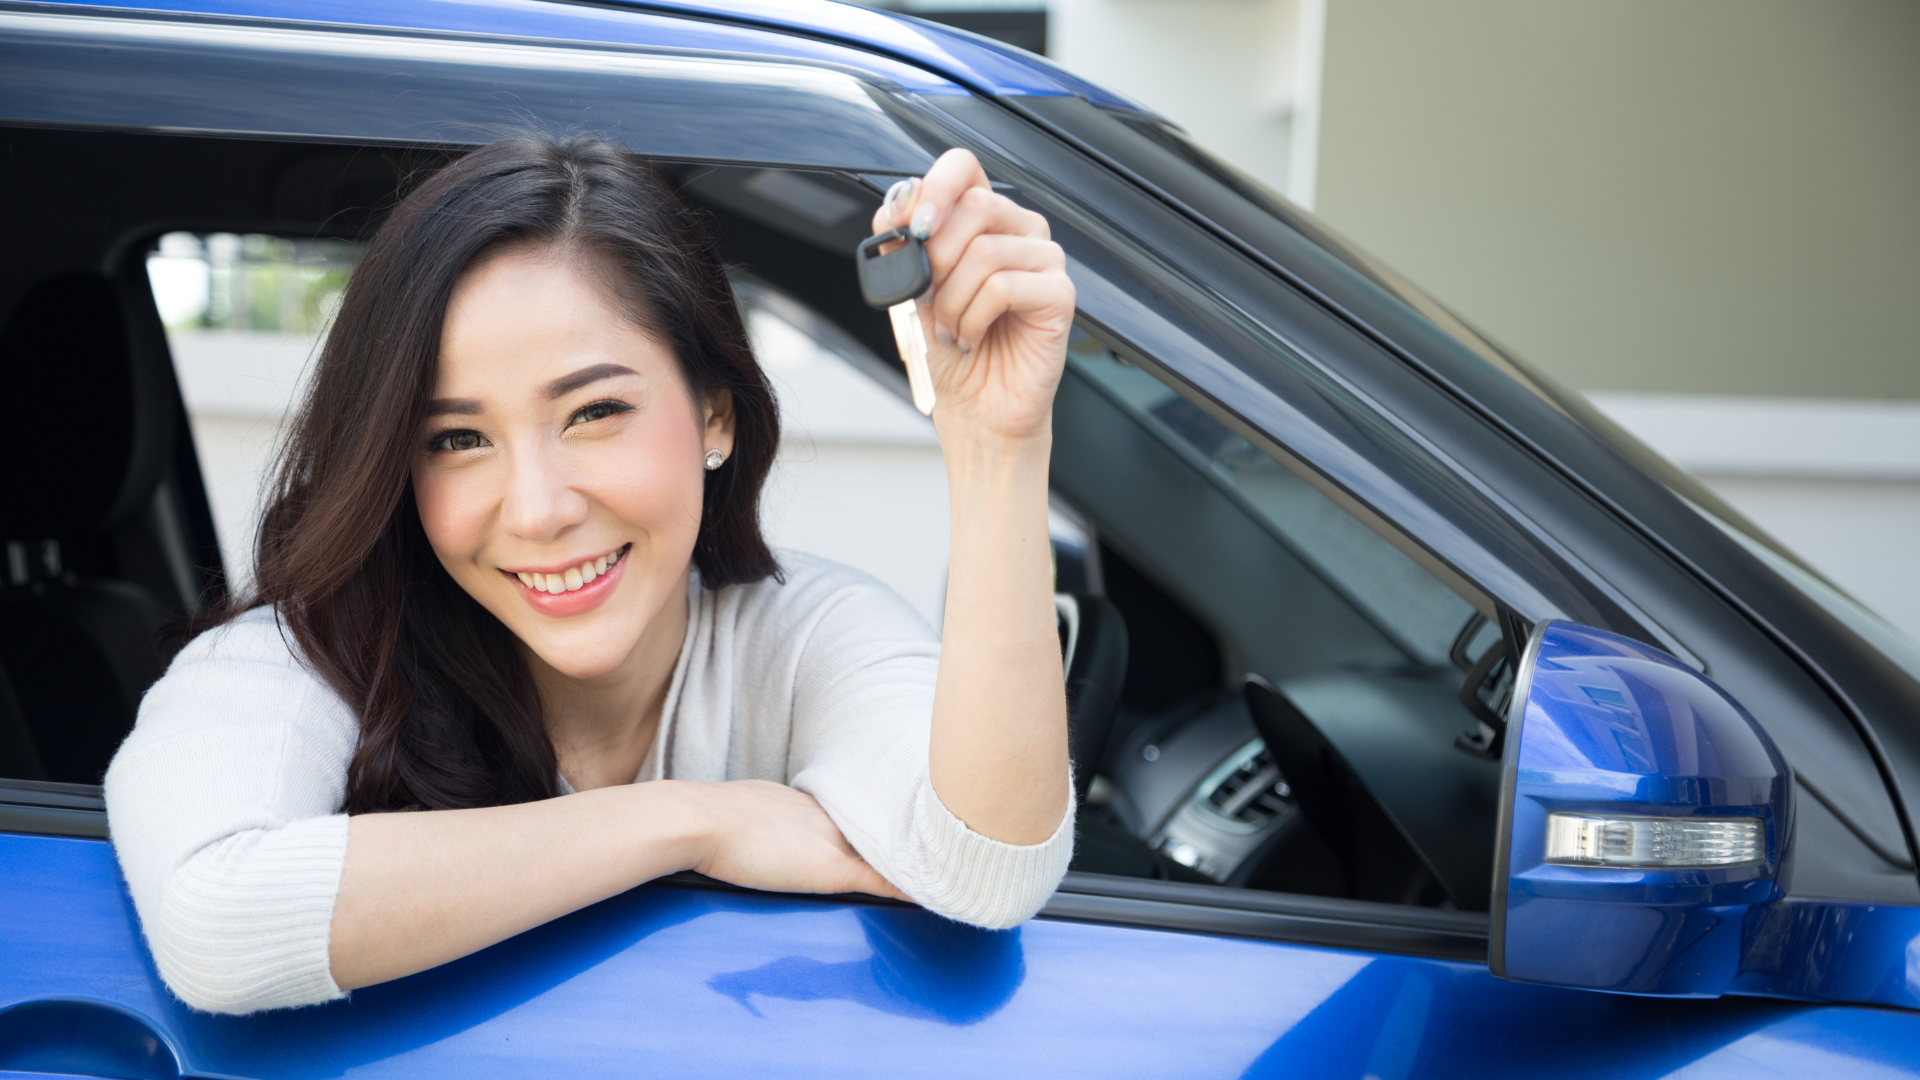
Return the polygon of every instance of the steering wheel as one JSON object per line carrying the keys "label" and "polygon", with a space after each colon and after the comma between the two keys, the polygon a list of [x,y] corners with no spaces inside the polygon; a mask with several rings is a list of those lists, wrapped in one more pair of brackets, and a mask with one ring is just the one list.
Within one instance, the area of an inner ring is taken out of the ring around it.
{"label": "steering wheel", "polygon": [[1054,594],[1065,670],[1069,723],[1069,742],[1077,798],[1083,803],[1093,779],[1102,764],[1117,713],[1128,660],[1128,637],[1125,622],[1117,608],[1103,597],[1083,592],[1068,592]]}

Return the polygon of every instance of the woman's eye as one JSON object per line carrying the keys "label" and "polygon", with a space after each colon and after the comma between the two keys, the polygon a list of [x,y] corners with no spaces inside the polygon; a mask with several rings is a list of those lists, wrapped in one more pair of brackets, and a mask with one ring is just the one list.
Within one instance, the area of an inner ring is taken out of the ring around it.
{"label": "woman's eye", "polygon": [[584,406],[577,410],[570,419],[570,426],[574,424],[591,423],[615,415],[631,411],[631,407],[622,403],[613,401],[597,401]]}
{"label": "woman's eye", "polygon": [[431,451],[466,451],[478,448],[484,444],[484,439],[479,433],[472,431],[450,431],[436,436],[429,445]]}

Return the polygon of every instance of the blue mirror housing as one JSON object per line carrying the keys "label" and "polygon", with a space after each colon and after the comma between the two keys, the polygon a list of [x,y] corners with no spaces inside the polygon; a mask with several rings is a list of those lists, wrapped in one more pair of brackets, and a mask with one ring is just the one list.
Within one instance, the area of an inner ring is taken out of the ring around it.
{"label": "blue mirror housing", "polygon": [[1783,865],[1792,833],[1791,772],[1770,739],[1746,710],[1704,676],[1665,653],[1620,635],[1565,622],[1545,621],[1533,628],[1516,673],[1504,753],[1489,949],[1491,971],[1512,980],[1644,995],[1714,997],[1726,991],[1740,967],[1743,919],[1749,908],[1783,896]]}

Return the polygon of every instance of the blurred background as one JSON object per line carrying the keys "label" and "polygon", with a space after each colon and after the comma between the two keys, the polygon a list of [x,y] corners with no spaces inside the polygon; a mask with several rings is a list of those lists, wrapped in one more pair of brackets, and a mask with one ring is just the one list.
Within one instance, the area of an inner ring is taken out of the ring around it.
{"label": "blurred background", "polygon": [[[1229,161],[1324,219],[1479,327],[1593,401],[1912,638],[1920,638],[1920,3],[1913,0],[955,0],[890,0],[871,4],[980,33],[1047,56],[1171,119]],[[270,238],[173,234],[149,264],[173,339],[228,561],[244,575],[260,472],[283,423],[289,397],[351,266],[352,251]],[[912,410],[858,382],[793,312],[753,308],[752,332],[794,422],[766,506],[773,539],[871,569],[938,623],[946,550],[944,478],[930,430]]]}

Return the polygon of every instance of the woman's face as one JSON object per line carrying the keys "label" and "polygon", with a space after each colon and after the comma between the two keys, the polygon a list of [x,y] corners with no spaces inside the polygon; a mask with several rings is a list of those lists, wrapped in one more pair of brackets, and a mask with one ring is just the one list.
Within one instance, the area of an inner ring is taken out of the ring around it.
{"label": "woman's face", "polygon": [[729,401],[695,401],[670,349],[623,317],[596,283],[549,250],[504,251],[469,270],[457,284],[446,315],[431,414],[414,458],[413,481],[423,529],[441,563],[460,585],[558,673],[585,680],[615,675],[648,644],[676,651],[680,641],[653,641],[682,627],[686,578],[703,508],[703,456],[712,448],[731,455],[733,428]]}

